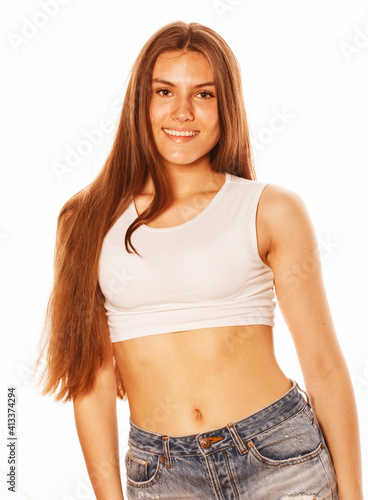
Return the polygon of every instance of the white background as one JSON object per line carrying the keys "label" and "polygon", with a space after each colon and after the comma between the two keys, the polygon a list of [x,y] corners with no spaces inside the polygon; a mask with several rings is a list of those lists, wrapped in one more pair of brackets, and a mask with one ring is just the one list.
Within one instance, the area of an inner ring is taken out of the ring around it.
{"label": "white background", "polygon": [[[20,0],[1,4],[1,139],[0,228],[1,296],[0,489],[1,498],[43,500],[94,499],[75,428],[72,404],[55,403],[51,398],[39,396],[27,378],[37,347],[41,324],[52,282],[52,267],[57,215],[65,201],[92,180],[101,168],[111,147],[129,72],[143,44],[162,25],[177,20],[200,22],[216,30],[231,46],[241,66],[245,101],[255,155],[258,179],[287,187],[300,194],[308,207],[319,241],[326,289],[337,333],[353,379],[360,419],[363,454],[363,475],[368,476],[368,413],[367,270],[366,261],[367,237],[367,170],[368,6],[363,0],[305,1],[295,0],[187,0],[180,2],[97,0]],[[17,387],[17,493],[6,496],[7,451],[6,446],[6,403],[8,385]],[[289,333],[277,306],[275,336],[278,360],[285,373],[304,384]],[[126,453],[129,409],[127,402],[118,401],[121,463]],[[86,135],[99,128],[104,118],[110,120],[111,133],[101,132],[101,143],[86,143]],[[284,114],[284,123],[277,121],[280,130],[272,132],[271,125],[278,114]],[[56,176],[55,164],[69,165],[69,172]],[[70,165],[71,150],[81,152],[80,161]]]}

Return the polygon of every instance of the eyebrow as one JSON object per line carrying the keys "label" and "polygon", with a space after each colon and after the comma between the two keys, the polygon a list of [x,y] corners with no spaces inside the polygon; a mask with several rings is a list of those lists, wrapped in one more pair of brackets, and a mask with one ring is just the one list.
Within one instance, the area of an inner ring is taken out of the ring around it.
{"label": "eyebrow", "polygon": [[[177,87],[176,86],[174,83],[161,79],[157,78],[153,78],[155,79],[152,79],[152,83],[159,83],[173,87]],[[210,81],[208,82],[206,82],[194,85],[194,88],[198,88],[208,86],[215,86],[215,83]]]}

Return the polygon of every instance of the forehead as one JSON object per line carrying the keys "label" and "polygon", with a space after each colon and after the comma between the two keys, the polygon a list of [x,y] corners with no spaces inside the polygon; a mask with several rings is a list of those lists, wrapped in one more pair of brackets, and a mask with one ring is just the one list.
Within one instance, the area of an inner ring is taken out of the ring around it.
{"label": "forehead", "polygon": [[166,51],[161,53],[156,60],[152,77],[157,78],[170,75],[179,77],[188,76],[195,78],[199,78],[203,76],[213,77],[213,72],[207,58],[201,53],[193,51],[187,52],[179,50],[174,50],[172,51]]}

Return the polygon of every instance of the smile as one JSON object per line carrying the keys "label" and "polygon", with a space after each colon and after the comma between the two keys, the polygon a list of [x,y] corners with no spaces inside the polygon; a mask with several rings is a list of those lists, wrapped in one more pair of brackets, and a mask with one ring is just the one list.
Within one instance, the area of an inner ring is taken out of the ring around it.
{"label": "smile", "polygon": [[195,136],[199,134],[199,131],[191,130],[192,131],[187,130],[185,131],[181,131],[164,128],[163,127],[163,131],[168,135],[173,136],[191,137]]}

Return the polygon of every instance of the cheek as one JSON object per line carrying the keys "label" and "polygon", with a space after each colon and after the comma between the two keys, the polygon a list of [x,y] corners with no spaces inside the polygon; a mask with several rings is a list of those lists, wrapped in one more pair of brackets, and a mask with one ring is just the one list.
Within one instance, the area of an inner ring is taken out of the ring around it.
{"label": "cheek", "polygon": [[220,133],[220,125],[217,113],[213,113],[209,116],[208,117],[208,122],[210,125],[211,130],[213,134],[219,135]]}
{"label": "cheek", "polygon": [[203,110],[202,116],[202,120],[204,120],[210,128],[215,129],[220,126],[219,125],[219,120],[217,107],[212,107],[205,110]]}
{"label": "cheek", "polygon": [[152,124],[156,124],[159,125],[161,120],[163,119],[165,113],[161,106],[155,104],[155,102],[152,102],[149,109],[149,113],[150,119]]}
{"label": "cheek", "polygon": [[157,119],[157,109],[154,104],[155,103],[151,103],[150,107],[149,108],[149,117],[152,125],[154,125],[156,123]]}

